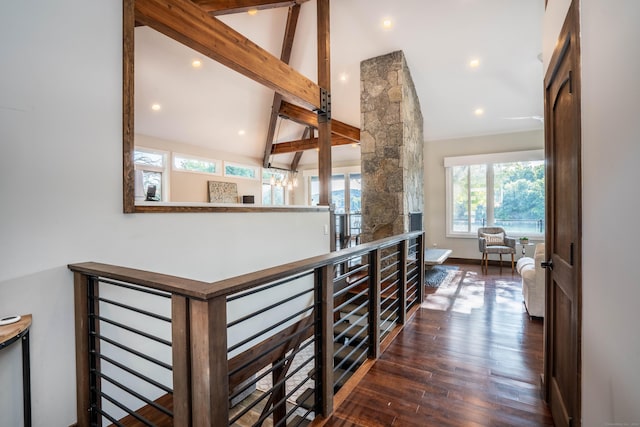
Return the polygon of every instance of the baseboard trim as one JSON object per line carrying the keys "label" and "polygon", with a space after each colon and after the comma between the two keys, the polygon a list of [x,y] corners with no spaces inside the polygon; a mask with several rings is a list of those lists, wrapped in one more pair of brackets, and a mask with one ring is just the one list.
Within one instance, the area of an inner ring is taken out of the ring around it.
{"label": "baseboard trim", "polygon": [[457,265],[461,264],[468,265],[481,265],[481,259],[458,258],[455,257],[450,257],[443,263],[446,264],[450,264]]}

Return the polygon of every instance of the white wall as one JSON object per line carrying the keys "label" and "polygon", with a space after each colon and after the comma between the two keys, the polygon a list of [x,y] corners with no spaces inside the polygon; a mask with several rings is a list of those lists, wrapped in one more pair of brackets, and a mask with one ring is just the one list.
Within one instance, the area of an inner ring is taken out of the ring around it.
{"label": "white wall", "polygon": [[640,107],[638,103],[640,67],[639,43],[640,39],[640,3],[636,0],[581,0],[582,98],[583,260],[582,411],[584,426],[621,425],[640,425],[640,335],[637,331],[639,317],[640,283],[637,265],[639,232],[638,227],[640,167]]}
{"label": "white wall", "polygon": [[544,148],[544,139],[543,130],[518,133],[493,135],[458,139],[431,141],[426,141],[424,157],[425,171],[424,183],[425,191],[425,214],[424,221],[427,247],[436,247],[452,249],[452,258],[480,259],[482,255],[479,251],[477,238],[446,238],[446,225],[445,218],[446,197],[444,157],[455,156],[529,150]]}
{"label": "white wall", "polygon": [[560,32],[564,22],[565,17],[570,6],[572,0],[549,0],[546,6],[543,18],[543,24],[542,41],[543,50],[542,54],[544,70],[547,69]]}
{"label": "white wall", "polygon": [[[75,377],[72,278],[66,264],[93,260],[211,281],[325,252],[330,244],[323,232],[323,225],[328,223],[328,213],[164,214],[122,214],[121,127],[121,1],[35,0],[5,3],[0,17],[0,52],[2,75],[0,90],[0,314],[33,313],[34,319],[31,335],[32,400],[34,426],[65,426],[75,422]],[[0,352],[0,426],[22,425],[19,345]]]}

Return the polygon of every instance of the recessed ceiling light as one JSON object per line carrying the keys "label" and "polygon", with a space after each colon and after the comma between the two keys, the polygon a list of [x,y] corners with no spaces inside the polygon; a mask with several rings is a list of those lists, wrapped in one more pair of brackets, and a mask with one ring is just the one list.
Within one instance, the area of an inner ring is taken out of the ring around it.
{"label": "recessed ceiling light", "polygon": [[471,61],[470,59],[469,66],[472,68],[477,68],[480,64],[480,63],[479,59],[472,59]]}
{"label": "recessed ceiling light", "polygon": [[250,9],[246,12],[250,15],[253,16],[257,14],[258,12],[258,10],[254,8],[252,9]]}
{"label": "recessed ceiling light", "polygon": [[202,66],[202,62],[198,59],[196,59],[192,61],[192,67],[195,68],[200,68]]}
{"label": "recessed ceiling light", "polygon": [[358,148],[358,144],[357,143],[353,143],[350,145],[354,148]]}
{"label": "recessed ceiling light", "polygon": [[392,19],[386,18],[382,21],[382,25],[384,29],[388,29],[392,28],[393,24],[391,20]]}
{"label": "recessed ceiling light", "polygon": [[480,116],[484,114],[484,109],[482,108],[479,108],[475,109],[474,113],[476,116]]}
{"label": "recessed ceiling light", "polygon": [[347,82],[348,78],[348,75],[344,72],[340,74],[339,79],[342,82]]}
{"label": "recessed ceiling light", "polygon": [[151,108],[153,111],[157,111],[161,110],[161,105],[157,103],[153,103],[155,104],[152,104]]}
{"label": "recessed ceiling light", "polygon": [[246,131],[245,133],[245,130],[242,129],[238,131],[238,135],[242,136],[245,135]]}

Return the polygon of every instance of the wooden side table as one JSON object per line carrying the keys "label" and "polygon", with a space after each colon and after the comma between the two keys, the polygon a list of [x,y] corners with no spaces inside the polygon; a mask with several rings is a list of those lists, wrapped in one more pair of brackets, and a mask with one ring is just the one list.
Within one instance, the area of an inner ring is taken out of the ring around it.
{"label": "wooden side table", "polygon": [[24,427],[31,427],[31,409],[30,386],[30,368],[29,345],[29,331],[32,321],[32,314],[21,315],[20,320],[12,324],[0,326],[0,351],[17,341],[22,341],[22,359],[23,381],[23,397]]}

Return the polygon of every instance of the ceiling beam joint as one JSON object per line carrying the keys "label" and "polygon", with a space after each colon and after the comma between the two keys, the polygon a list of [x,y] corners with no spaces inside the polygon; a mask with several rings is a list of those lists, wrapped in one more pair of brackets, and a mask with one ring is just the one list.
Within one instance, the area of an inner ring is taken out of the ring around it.
{"label": "ceiling beam joint", "polygon": [[324,88],[320,88],[320,109],[317,110],[318,118],[318,123],[325,123],[331,119],[331,93]]}

